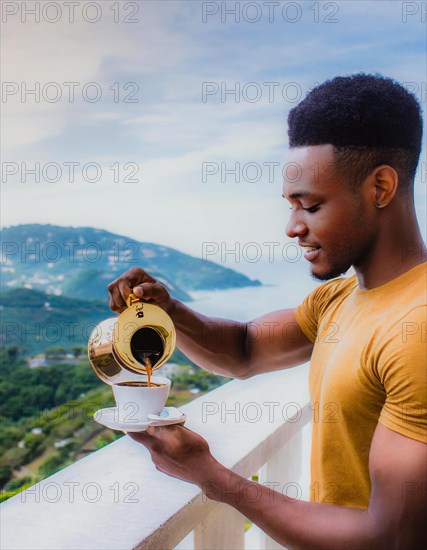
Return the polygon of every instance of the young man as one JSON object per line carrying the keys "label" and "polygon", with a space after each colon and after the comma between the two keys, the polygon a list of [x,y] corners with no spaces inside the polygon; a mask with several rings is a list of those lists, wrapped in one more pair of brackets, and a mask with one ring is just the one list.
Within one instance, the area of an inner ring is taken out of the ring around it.
{"label": "young man", "polygon": [[[420,108],[415,98],[396,82],[377,75],[357,75],[336,78],[317,87],[289,114],[290,166],[295,166],[295,174],[288,170],[282,193],[293,209],[286,234],[299,240],[314,277],[325,281],[296,308],[269,313],[256,321],[280,323],[280,334],[287,334],[286,326],[298,324],[299,336],[287,342],[280,338],[271,343],[268,334],[254,339],[250,324],[229,322],[230,330],[222,333],[220,362],[215,338],[205,337],[213,320],[199,314],[170,297],[166,289],[141,269],[133,268],[109,286],[111,310],[119,312],[125,308],[125,299],[130,291],[164,308],[175,322],[180,350],[206,370],[243,379],[259,373],[292,367],[310,360],[310,390],[312,402],[319,403],[319,412],[331,413],[323,405],[334,402],[339,423],[318,422],[313,424],[311,481],[320,487],[318,502],[290,502],[277,492],[271,500],[271,488],[261,487],[262,498],[255,502],[245,499],[250,482],[217,463],[204,439],[181,425],[148,430],[131,436],[148,448],[158,469],[207,489],[208,497],[229,503],[285,547],[315,549],[419,549],[427,547],[427,531],[423,525],[427,512],[427,389],[426,338],[427,316],[426,296],[427,288],[426,251],[416,219],[412,186],[421,148],[422,125]],[[338,277],[353,266],[356,274],[348,278]],[[327,490],[331,483],[335,488],[332,500]],[[232,494],[239,486],[240,494]]]}

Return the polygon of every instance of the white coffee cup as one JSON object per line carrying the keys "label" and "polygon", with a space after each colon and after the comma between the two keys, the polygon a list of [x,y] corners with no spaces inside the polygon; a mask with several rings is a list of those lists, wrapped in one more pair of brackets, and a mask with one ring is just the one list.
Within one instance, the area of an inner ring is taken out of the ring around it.
{"label": "white coffee cup", "polygon": [[134,424],[147,421],[149,414],[159,415],[165,406],[170,390],[171,382],[168,378],[160,376],[151,376],[151,382],[152,386],[136,386],[137,383],[147,383],[147,377],[145,376],[136,381],[123,382],[112,386],[116,404],[116,421],[122,423]]}

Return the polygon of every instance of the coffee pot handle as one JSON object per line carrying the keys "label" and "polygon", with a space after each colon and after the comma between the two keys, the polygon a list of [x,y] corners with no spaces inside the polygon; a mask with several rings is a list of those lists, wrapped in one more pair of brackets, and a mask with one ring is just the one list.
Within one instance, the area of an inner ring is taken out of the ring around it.
{"label": "coffee pot handle", "polygon": [[142,302],[142,300],[133,293],[130,293],[126,300],[126,304],[128,308],[132,306],[134,303],[138,302]]}

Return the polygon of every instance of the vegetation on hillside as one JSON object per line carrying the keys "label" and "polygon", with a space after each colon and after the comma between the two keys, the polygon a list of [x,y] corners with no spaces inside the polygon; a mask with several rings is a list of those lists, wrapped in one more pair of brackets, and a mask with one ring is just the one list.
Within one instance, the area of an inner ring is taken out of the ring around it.
{"label": "vegetation on hillside", "polygon": [[[76,349],[83,350],[82,355],[86,355],[87,343],[91,332],[99,322],[116,315],[109,309],[107,300],[89,300],[49,295],[44,292],[21,288],[14,290],[10,290],[2,295],[2,322],[0,328],[0,338],[5,346],[16,344],[25,356],[30,356],[46,352],[46,345],[50,351],[59,348],[66,349],[75,354]],[[181,363],[191,363],[179,350],[175,350],[171,361]]]}
{"label": "vegetation on hillside", "polygon": [[[97,378],[90,367],[86,353],[88,337],[99,322],[114,315],[108,308],[107,284],[134,265],[141,266],[167,286],[173,296],[184,301],[192,300],[187,291],[257,286],[262,284],[221,265],[187,255],[168,247],[139,241],[89,227],[80,228],[35,224],[28,224],[2,229],[2,241],[5,246],[0,287],[2,295],[0,338],[3,347],[0,351],[0,394],[1,412],[0,435],[0,487],[4,499],[121,436],[97,424],[92,418],[97,409],[113,405],[112,390]],[[172,377],[172,389],[167,405],[178,406],[189,401],[199,392],[208,391],[225,382],[224,378],[201,371],[176,349],[170,362],[181,365],[179,373]]]}
{"label": "vegetation on hillside", "polygon": [[[86,357],[81,348],[75,347],[74,356],[78,361],[72,364],[54,364],[49,367],[30,368],[16,344],[0,349],[0,396],[2,407],[0,430],[0,476],[1,500],[6,499],[27,487],[122,436],[121,432],[109,431],[94,421],[93,416],[97,410],[114,405],[111,389],[100,381],[93,372]],[[204,392],[224,383],[227,379],[203,371],[186,363],[172,379],[172,389],[167,405],[179,406],[195,397],[194,390]],[[60,347],[51,347],[46,350],[53,358],[70,351]]]}

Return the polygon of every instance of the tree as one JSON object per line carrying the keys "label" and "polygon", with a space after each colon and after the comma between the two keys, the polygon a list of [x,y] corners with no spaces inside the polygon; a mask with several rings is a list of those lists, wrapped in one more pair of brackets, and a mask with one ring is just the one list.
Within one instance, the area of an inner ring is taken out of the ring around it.
{"label": "tree", "polygon": [[80,357],[86,350],[86,348],[82,346],[76,345],[72,347],[72,351],[74,356],[76,359]]}
{"label": "tree", "polygon": [[0,466],[0,486],[2,487],[11,479],[12,475],[12,469],[8,466]]}

